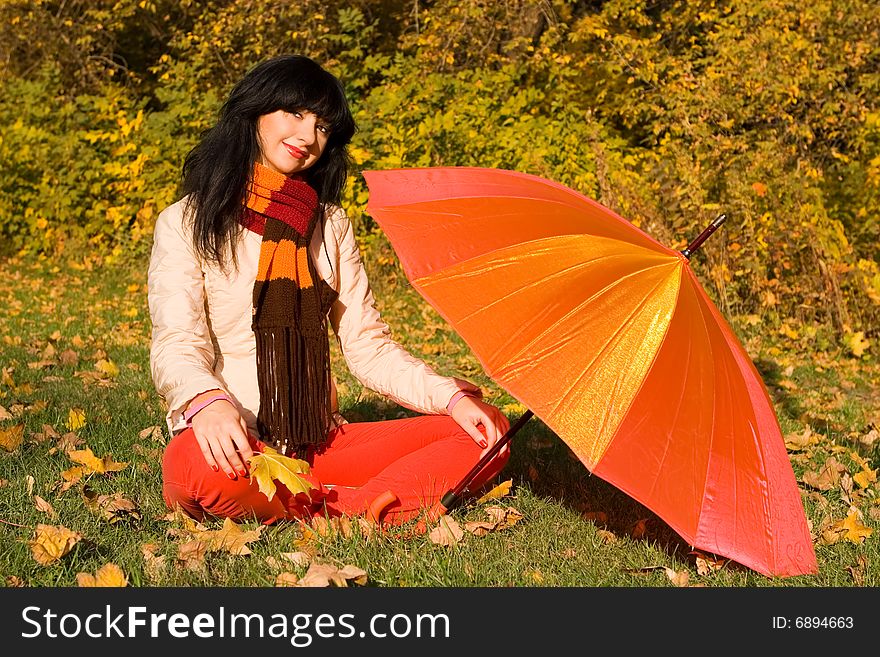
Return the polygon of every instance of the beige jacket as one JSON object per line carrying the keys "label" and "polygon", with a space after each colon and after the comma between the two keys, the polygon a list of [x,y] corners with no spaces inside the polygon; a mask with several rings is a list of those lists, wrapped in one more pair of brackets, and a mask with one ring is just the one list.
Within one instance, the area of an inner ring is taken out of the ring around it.
{"label": "beige jacket", "polygon": [[[153,381],[168,410],[166,418],[171,435],[186,427],[181,414],[191,399],[203,391],[220,387],[234,399],[243,418],[255,434],[259,405],[254,336],[252,329],[252,296],[262,236],[245,230],[237,246],[238,270],[224,275],[216,266],[201,264],[194,254],[189,230],[183,219],[183,199],[165,209],[157,219],[148,274],[148,297],[152,328],[150,362]],[[431,414],[446,413],[446,404],[460,387],[453,378],[441,376],[390,338],[390,331],[377,311],[350,222],[342,209],[337,207],[324,218],[323,241],[320,227],[316,229],[309,249],[318,272],[339,294],[328,316],[349,370],[365,386],[414,411]],[[333,410],[337,410],[335,386],[332,392]]]}

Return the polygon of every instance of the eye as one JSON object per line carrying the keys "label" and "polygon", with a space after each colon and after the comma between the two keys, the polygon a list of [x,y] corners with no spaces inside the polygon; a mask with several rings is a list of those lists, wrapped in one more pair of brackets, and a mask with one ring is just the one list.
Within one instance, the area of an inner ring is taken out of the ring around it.
{"label": "eye", "polygon": [[331,127],[325,124],[318,124],[316,128],[326,135],[329,135],[331,132]]}

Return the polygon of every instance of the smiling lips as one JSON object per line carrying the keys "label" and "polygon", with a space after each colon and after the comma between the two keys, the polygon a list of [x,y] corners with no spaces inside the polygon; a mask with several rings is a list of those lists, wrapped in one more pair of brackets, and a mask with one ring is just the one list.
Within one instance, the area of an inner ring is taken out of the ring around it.
{"label": "smiling lips", "polygon": [[297,159],[303,159],[308,154],[304,151],[286,143],[282,142],[286,149],[290,154],[292,156]]}

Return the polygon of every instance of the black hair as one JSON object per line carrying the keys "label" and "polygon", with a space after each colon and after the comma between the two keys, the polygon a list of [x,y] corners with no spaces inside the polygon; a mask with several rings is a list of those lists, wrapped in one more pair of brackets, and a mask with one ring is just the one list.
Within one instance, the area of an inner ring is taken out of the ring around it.
{"label": "black hair", "polygon": [[290,112],[308,110],[327,122],[331,130],[327,143],[318,161],[304,172],[305,180],[317,191],[320,213],[329,204],[339,204],[351,163],[347,147],[357,128],[340,81],[310,58],[299,55],[282,55],[263,62],[252,69],[236,84],[221,109],[217,123],[203,134],[199,142],[185,157],[181,192],[189,197],[185,208],[192,223],[193,245],[198,257],[226,268],[226,253],[231,254],[233,265],[237,266],[233,245],[242,230],[240,222],[254,163],[260,156],[257,125],[260,116],[282,110]]}

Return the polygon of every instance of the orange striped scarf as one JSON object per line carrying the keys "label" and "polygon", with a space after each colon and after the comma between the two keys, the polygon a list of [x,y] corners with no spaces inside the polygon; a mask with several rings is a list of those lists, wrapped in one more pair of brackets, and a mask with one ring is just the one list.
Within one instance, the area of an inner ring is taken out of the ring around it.
{"label": "orange striped scarf", "polygon": [[325,440],[330,416],[330,365],[327,315],[338,294],[317,274],[308,249],[319,214],[317,193],[301,179],[287,177],[256,162],[242,221],[245,228],[263,235],[253,296],[253,328],[256,339],[256,356],[260,403],[257,420],[261,439],[287,453],[310,446],[317,446]]}

